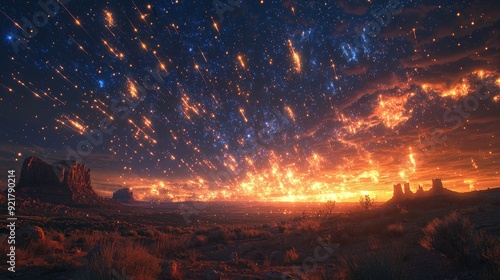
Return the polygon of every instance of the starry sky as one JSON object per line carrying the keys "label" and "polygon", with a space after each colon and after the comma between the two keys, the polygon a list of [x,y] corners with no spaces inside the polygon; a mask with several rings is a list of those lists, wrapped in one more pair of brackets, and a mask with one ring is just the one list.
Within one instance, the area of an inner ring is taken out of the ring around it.
{"label": "starry sky", "polygon": [[413,190],[419,185],[429,188],[432,178],[442,178],[446,188],[462,192],[499,186],[500,146],[499,51],[500,1],[301,1],[281,0],[239,1],[235,0],[205,1],[50,1],[12,1],[0,3],[0,133],[0,160],[3,174],[11,167],[19,171],[24,158],[33,155],[50,162],[63,159],[83,162],[91,168],[94,190],[107,197],[119,188],[130,187],[141,200],[179,201],[188,200],[335,201],[356,201],[360,195],[369,194],[381,202],[391,197],[393,183],[410,182]]}

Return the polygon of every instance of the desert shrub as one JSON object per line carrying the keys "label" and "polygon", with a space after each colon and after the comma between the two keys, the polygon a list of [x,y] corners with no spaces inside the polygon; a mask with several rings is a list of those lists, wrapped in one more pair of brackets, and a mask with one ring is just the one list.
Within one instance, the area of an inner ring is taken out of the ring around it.
{"label": "desert shrub", "polygon": [[373,207],[373,205],[375,202],[375,200],[368,195],[363,196],[365,197],[360,197],[359,202],[362,209],[366,211]]}
{"label": "desert shrub", "polygon": [[185,252],[186,257],[192,262],[196,262],[202,256],[201,252],[195,249],[190,249]]}
{"label": "desert shrub", "polygon": [[474,226],[469,219],[462,217],[458,212],[452,212],[442,219],[436,218],[429,223],[422,230],[424,237],[420,240],[420,244],[425,248],[429,250],[436,251],[448,257],[460,265],[472,265],[483,259],[482,254],[485,249],[488,245],[488,236],[475,230]]}
{"label": "desert shrub", "polygon": [[292,249],[287,250],[284,255],[284,261],[287,263],[292,263],[297,260],[299,256],[295,248],[290,248]]}
{"label": "desert shrub", "polygon": [[225,230],[218,228],[214,229],[212,229],[208,231],[207,235],[208,239],[209,242],[226,243],[227,243],[226,232]]}
{"label": "desert shrub", "polygon": [[64,243],[65,248],[78,248],[84,251],[86,251],[98,244],[98,243],[104,239],[108,239],[121,238],[117,233],[112,234],[110,233],[106,233],[98,231],[75,231],[67,238],[65,238]]}
{"label": "desert shrub", "polygon": [[394,223],[396,224],[391,224],[387,225],[387,229],[391,235],[395,237],[399,237],[403,236],[404,232],[404,227],[403,225],[399,223]]}
{"label": "desert shrub", "polygon": [[246,228],[237,228],[234,230],[234,234],[235,232],[237,238],[242,239],[256,238],[267,239],[271,237],[271,233],[269,231],[265,230],[261,230]]}
{"label": "desert shrub", "polygon": [[485,237],[485,245],[482,251],[482,256],[487,263],[486,267],[485,272],[480,279],[500,279],[500,238],[495,236],[489,235]]}
{"label": "desert shrub", "polygon": [[292,226],[288,223],[280,223],[278,226],[278,230],[282,233],[285,233],[283,232],[287,231],[291,230]]}
{"label": "desert shrub", "polygon": [[271,263],[269,257],[266,257],[263,263],[263,267],[266,269],[269,269],[271,267]]}
{"label": "desert shrub", "polygon": [[305,232],[316,232],[320,229],[321,225],[320,225],[319,221],[313,220],[301,220],[298,225],[297,230]]}
{"label": "desert shrub", "polygon": [[364,280],[368,279],[373,280],[402,280],[409,279],[409,273],[404,267],[403,263],[406,253],[405,247],[399,243],[393,243],[384,247],[378,247],[374,250],[357,254],[344,253],[339,258],[341,266],[340,274],[338,278],[348,280]]}
{"label": "desert shrub", "polygon": [[80,268],[82,267],[82,264],[80,260],[75,258],[71,256],[56,254],[57,255],[46,256],[45,259],[46,263],[47,261],[48,268],[50,271],[55,272],[65,272]]}
{"label": "desert shrub", "polygon": [[58,242],[52,240],[48,238],[45,238],[40,240],[29,243],[29,244],[26,248],[22,248],[16,247],[16,253],[19,260],[26,260],[38,257],[51,255],[56,253],[60,253],[64,250],[63,245]]}
{"label": "desert shrub", "polygon": [[175,235],[163,233],[159,233],[148,243],[143,244],[153,256],[160,257],[170,256],[173,254],[182,252],[186,247],[189,240],[189,235]]}
{"label": "desert shrub", "polygon": [[97,279],[95,280],[115,279],[119,276],[129,279],[133,277],[137,279],[157,279],[161,271],[159,260],[148,253],[145,248],[128,240],[116,240],[109,242],[103,242],[98,245],[95,253],[88,257],[88,261],[87,265],[83,267],[80,274],[82,279]]}
{"label": "desert shrub", "polygon": [[187,243],[187,247],[192,248],[199,247],[207,245],[208,241],[208,240],[207,236],[203,235],[195,235],[191,237],[191,238]]}

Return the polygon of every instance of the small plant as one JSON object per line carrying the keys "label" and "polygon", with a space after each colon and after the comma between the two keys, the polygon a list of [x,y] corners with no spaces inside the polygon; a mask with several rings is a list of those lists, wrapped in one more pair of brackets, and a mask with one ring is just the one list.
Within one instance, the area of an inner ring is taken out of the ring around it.
{"label": "small plant", "polygon": [[157,279],[161,271],[159,260],[148,253],[145,248],[128,240],[115,240],[113,241],[100,243],[91,256],[87,255],[88,261],[87,265],[83,267],[80,275],[82,279],[97,279],[95,280],[113,279],[116,273],[123,275],[124,271],[129,278],[133,277],[137,279]]}
{"label": "small plant", "polygon": [[291,230],[291,226],[290,224],[285,222],[286,223],[280,223],[278,226],[278,230],[282,233],[286,232],[287,231]]}
{"label": "small plant", "polygon": [[399,223],[394,223],[396,224],[391,224],[387,225],[387,230],[395,237],[399,237],[403,236],[404,232],[404,227],[403,225]]}
{"label": "small plant", "polygon": [[316,232],[320,229],[321,225],[318,221],[314,220],[301,220],[297,228],[298,231],[309,232]]}
{"label": "small plant", "polygon": [[331,200],[329,200],[325,203],[326,213],[328,214],[332,214],[335,207],[336,202]]}
{"label": "small plant", "polygon": [[202,255],[198,250],[194,249],[190,249],[186,251],[186,254],[191,262],[196,262]]}
{"label": "small plant", "polygon": [[292,263],[298,259],[298,254],[295,248],[293,248],[286,251],[284,257],[284,261],[287,263]]}
{"label": "small plant", "polygon": [[368,210],[372,208],[374,203],[375,203],[375,200],[368,195],[363,196],[365,197],[360,197],[359,202],[363,210],[367,211]]}
{"label": "small plant", "polygon": [[488,240],[487,236],[475,230],[474,226],[469,219],[462,217],[458,212],[452,212],[442,219],[436,218],[430,222],[427,226],[422,229],[424,236],[419,243],[425,248],[432,251],[437,251],[451,259],[460,265],[471,265],[476,263],[482,259],[481,253],[487,246]]}
{"label": "small plant", "polygon": [[340,257],[341,266],[340,274],[338,278],[348,280],[359,280],[363,279],[380,280],[404,280],[410,278],[407,270],[403,266],[403,261],[406,254],[405,247],[401,244],[394,243],[387,246],[359,254],[345,254]]}
{"label": "small plant", "polygon": [[319,218],[325,215],[325,211],[320,209],[319,209],[315,211],[315,217],[318,218]]}

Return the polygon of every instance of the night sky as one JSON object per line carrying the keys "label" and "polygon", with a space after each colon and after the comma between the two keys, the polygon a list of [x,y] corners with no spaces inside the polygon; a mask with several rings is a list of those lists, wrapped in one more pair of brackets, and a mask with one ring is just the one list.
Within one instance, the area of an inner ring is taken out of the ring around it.
{"label": "night sky", "polygon": [[413,191],[419,184],[429,189],[432,178],[442,178],[445,187],[458,191],[477,190],[500,186],[500,100],[499,95],[500,1],[240,1],[229,0],[211,1],[49,1],[12,1],[0,2],[0,66],[0,159],[3,175],[9,167],[19,171],[23,159],[34,154],[50,163],[62,159],[81,161],[91,168],[94,190],[106,197],[119,188],[128,187],[142,200],[181,201],[187,199],[214,200],[323,201],[356,201],[360,195],[369,194],[381,201],[391,198],[393,184],[410,181]]}

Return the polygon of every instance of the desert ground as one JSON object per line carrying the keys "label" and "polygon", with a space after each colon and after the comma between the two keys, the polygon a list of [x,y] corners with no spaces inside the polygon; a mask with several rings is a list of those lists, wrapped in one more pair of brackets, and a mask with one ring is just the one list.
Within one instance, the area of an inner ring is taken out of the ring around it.
{"label": "desert ground", "polygon": [[80,205],[68,206],[31,200],[18,201],[18,213],[15,273],[7,271],[6,259],[8,230],[4,226],[1,231],[2,259],[1,279],[290,279],[500,279],[500,188],[485,191],[429,197],[396,202],[378,203],[363,206],[359,203],[289,203],[223,202],[149,203],[141,202],[126,204],[108,201],[101,205]]}

